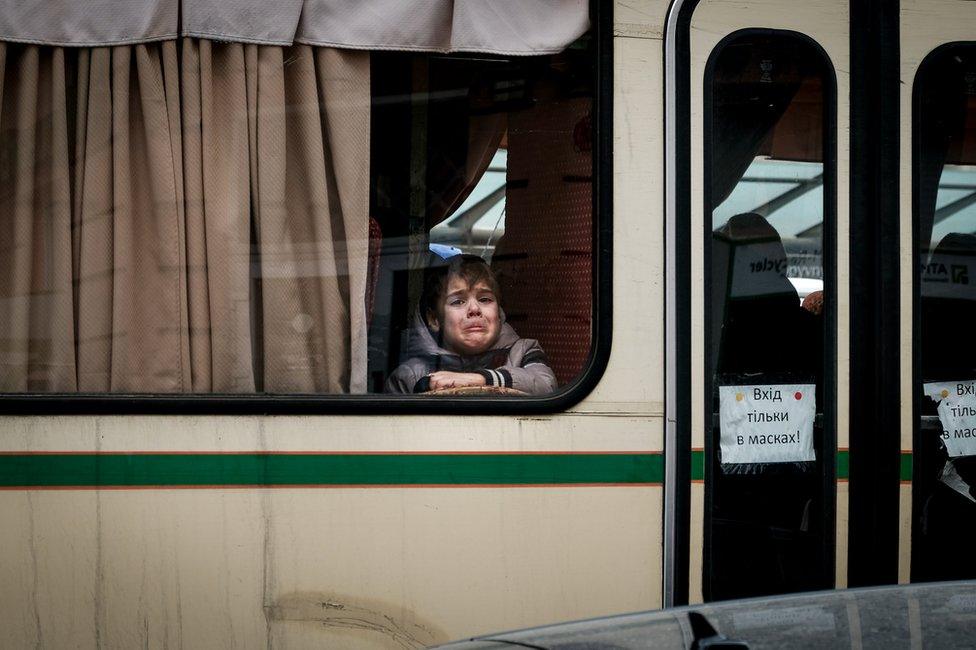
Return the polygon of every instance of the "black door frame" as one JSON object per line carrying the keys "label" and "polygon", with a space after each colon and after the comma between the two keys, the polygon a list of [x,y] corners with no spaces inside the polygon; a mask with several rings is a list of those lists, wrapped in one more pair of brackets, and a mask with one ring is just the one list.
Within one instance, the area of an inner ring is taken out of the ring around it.
{"label": "black door frame", "polygon": [[[897,0],[850,0],[850,251],[850,291],[849,471],[848,586],[896,583],[898,570],[900,486],[900,367],[899,100],[899,4]],[[691,19],[699,0],[673,0],[669,10],[664,36],[665,158],[666,326],[664,564],[664,605],[678,605],[688,603],[691,486],[693,459],[691,447],[691,342],[690,215],[691,211],[690,34]]]}

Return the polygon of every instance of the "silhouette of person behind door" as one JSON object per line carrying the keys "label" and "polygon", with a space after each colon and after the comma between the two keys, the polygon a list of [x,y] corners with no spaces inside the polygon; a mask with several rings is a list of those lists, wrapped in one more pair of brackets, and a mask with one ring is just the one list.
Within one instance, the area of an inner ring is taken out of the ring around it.
{"label": "silhouette of person behind door", "polygon": [[[714,232],[712,241],[713,355],[716,373],[715,386],[737,384],[817,383],[817,404],[822,405],[823,329],[820,318],[801,307],[798,294],[787,276],[788,260],[779,233],[760,214],[738,214]],[[712,443],[715,485],[711,493],[711,571],[708,598],[713,600],[808,590],[830,586],[822,583],[823,565],[816,559],[823,555],[823,481],[811,464],[786,463],[720,466],[719,427],[714,425]],[[821,427],[815,427],[815,445],[819,460],[823,451]]]}

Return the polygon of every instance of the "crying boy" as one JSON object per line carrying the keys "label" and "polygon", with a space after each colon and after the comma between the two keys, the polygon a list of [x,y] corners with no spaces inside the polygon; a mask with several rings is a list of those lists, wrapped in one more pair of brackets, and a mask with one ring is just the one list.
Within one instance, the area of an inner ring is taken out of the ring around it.
{"label": "crying boy", "polygon": [[491,270],[481,258],[471,255],[458,255],[448,259],[445,265],[429,271],[410,334],[406,361],[396,368],[385,385],[388,393],[420,393],[449,388],[491,386],[511,388],[532,395],[543,395],[556,390],[557,381],[537,340],[520,338],[511,326],[505,323],[504,313],[499,303],[499,286]]}

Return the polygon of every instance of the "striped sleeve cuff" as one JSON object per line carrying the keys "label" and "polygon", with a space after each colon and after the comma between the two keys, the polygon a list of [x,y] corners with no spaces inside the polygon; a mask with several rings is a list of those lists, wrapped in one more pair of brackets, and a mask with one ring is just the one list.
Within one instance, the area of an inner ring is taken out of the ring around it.
{"label": "striped sleeve cuff", "polygon": [[430,391],[430,376],[423,376],[416,382],[413,388],[413,393],[422,393]]}
{"label": "striped sleeve cuff", "polygon": [[476,372],[485,378],[486,386],[490,386],[512,388],[512,379],[511,375],[507,370],[503,369],[494,370],[490,369],[483,369],[476,371]]}

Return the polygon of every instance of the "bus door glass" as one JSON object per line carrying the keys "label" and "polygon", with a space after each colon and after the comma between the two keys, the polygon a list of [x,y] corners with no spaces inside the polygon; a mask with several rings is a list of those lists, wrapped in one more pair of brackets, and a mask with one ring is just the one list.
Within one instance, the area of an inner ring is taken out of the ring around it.
{"label": "bus door glass", "polygon": [[833,223],[826,190],[833,183],[829,134],[834,84],[830,64],[818,44],[798,34],[765,30],[749,30],[731,34],[713,50],[706,69],[704,94],[705,336],[705,413],[705,486],[703,596],[707,601],[832,587],[834,534],[833,433],[823,413],[833,393],[825,388],[825,376],[833,376],[833,356],[825,349],[833,287],[824,266],[825,242]]}
{"label": "bus door glass", "polygon": [[913,446],[911,579],[915,581],[976,578],[976,560],[970,554],[953,551],[976,533],[976,338],[972,333],[976,307],[976,44],[957,43],[938,48],[923,60],[915,77],[914,108],[915,322],[915,421]]}

